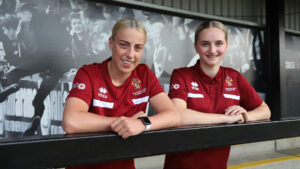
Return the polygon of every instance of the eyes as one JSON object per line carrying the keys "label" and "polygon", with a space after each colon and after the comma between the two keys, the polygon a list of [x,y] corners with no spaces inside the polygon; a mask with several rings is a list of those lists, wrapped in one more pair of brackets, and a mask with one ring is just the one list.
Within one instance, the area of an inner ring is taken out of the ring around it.
{"label": "eyes", "polygon": [[201,45],[199,46],[206,47],[211,47],[209,46],[213,45],[217,47],[221,47],[225,45],[225,42],[221,40],[220,40],[218,41],[217,41],[213,43],[207,41],[203,41],[199,43]]}
{"label": "eyes", "polygon": [[[127,49],[130,48],[131,44],[128,42],[124,41],[120,41],[118,44],[119,47],[123,49]],[[143,44],[137,44],[133,46],[135,47],[134,48],[136,52],[141,52],[143,50],[144,46]]]}

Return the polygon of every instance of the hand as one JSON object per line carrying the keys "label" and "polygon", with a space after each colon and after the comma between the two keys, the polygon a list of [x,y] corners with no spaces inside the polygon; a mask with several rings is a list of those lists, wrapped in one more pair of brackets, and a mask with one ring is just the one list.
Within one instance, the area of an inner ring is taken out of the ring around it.
{"label": "hand", "polygon": [[240,123],[244,123],[244,119],[242,115],[241,114],[239,115],[230,115],[232,116],[226,115],[226,116],[228,120],[227,119],[227,124]]}
{"label": "hand", "polygon": [[135,114],[132,116],[131,117],[136,119],[140,117],[146,117],[147,116],[146,113],[142,112],[144,111],[139,111],[139,112]]}
{"label": "hand", "polygon": [[243,122],[247,122],[248,120],[248,114],[247,110],[246,110],[242,107],[238,105],[234,105],[232,106],[231,106],[226,109],[225,110],[225,115],[234,116],[238,115],[242,115],[243,119]]}
{"label": "hand", "polygon": [[142,122],[141,120],[137,119],[136,115],[137,116],[142,115],[141,113],[137,113],[131,117],[126,117],[122,116],[119,118],[113,121],[110,126],[111,130],[115,132],[124,139],[128,138],[128,137],[136,135],[144,131],[145,130],[145,126]]}

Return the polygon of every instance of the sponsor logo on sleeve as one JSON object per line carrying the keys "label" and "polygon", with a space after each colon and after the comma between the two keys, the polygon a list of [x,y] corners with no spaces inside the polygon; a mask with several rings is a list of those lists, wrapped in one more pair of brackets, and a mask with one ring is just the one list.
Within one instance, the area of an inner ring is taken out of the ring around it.
{"label": "sponsor logo on sleeve", "polygon": [[74,85],[73,83],[73,88],[78,88],[80,90],[84,90],[86,87],[87,86],[83,83],[75,83]]}
{"label": "sponsor logo on sleeve", "polygon": [[175,89],[176,90],[180,88],[180,85],[178,84],[171,84],[171,88]]}

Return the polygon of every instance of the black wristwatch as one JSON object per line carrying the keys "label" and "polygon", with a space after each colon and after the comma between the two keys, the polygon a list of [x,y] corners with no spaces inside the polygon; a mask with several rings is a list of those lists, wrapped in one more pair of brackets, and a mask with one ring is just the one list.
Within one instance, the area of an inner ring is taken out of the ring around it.
{"label": "black wristwatch", "polygon": [[149,131],[151,127],[151,122],[148,117],[138,117],[138,119],[140,119],[146,127],[145,131]]}

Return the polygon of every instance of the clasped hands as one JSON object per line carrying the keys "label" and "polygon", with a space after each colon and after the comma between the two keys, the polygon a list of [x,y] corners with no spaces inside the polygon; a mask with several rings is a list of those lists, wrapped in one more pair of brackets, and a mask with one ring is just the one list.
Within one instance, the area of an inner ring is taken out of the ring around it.
{"label": "clasped hands", "polygon": [[225,110],[225,115],[230,116],[230,119],[228,123],[230,124],[238,122],[236,123],[244,123],[248,121],[248,114],[247,110],[246,110],[242,107],[238,105],[234,105],[232,106],[231,106],[226,109]]}
{"label": "clasped hands", "polygon": [[128,138],[128,137],[136,135],[144,131],[146,127],[142,122],[142,121],[138,119],[138,117],[142,117],[147,115],[142,111],[139,112],[130,117],[128,117],[122,116],[113,121],[110,125],[111,130],[115,132],[124,139]]}

